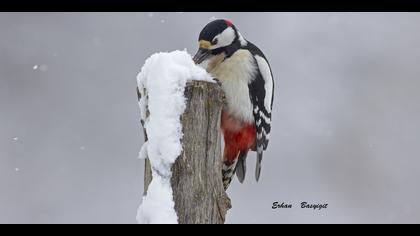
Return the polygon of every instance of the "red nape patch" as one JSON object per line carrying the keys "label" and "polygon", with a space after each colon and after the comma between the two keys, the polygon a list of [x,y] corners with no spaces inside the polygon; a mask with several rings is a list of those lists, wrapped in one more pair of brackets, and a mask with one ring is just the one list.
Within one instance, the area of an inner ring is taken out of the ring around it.
{"label": "red nape patch", "polygon": [[232,22],[228,20],[224,20],[228,27],[230,27],[234,24]]}

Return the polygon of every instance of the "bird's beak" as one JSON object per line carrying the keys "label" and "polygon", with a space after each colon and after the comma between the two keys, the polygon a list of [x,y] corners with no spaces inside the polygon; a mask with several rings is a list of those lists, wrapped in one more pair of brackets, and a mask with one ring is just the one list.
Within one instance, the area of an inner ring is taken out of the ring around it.
{"label": "bird's beak", "polygon": [[200,64],[201,63],[208,58],[211,54],[211,50],[203,48],[200,47],[199,49],[193,58],[193,60],[196,64]]}

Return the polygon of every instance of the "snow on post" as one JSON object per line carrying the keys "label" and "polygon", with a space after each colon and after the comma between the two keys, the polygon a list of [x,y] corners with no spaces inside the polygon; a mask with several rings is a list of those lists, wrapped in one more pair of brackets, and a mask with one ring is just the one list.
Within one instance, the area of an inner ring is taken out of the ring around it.
{"label": "snow on post", "polygon": [[195,65],[191,56],[185,51],[177,51],[179,50],[167,53],[156,53],[147,59],[145,63],[137,77],[138,86],[141,97],[139,104],[141,113],[141,117],[147,134],[148,140],[141,149],[139,156],[141,158],[148,158],[152,168],[152,180],[140,206],[137,213],[137,219],[138,223],[178,223],[177,215],[174,209],[174,204],[171,183],[171,167],[182,151],[181,137],[183,136],[180,118],[184,112],[186,105],[186,100],[184,96],[184,92],[187,81],[192,80],[198,80],[213,81],[210,75],[202,68]]}

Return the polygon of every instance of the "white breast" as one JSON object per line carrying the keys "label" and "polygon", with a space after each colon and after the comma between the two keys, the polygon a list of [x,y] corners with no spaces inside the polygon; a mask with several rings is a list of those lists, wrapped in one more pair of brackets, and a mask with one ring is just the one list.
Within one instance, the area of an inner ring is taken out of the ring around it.
{"label": "white breast", "polygon": [[236,118],[245,122],[254,122],[254,119],[252,109],[253,109],[250,98],[248,85],[253,79],[257,70],[257,66],[251,53],[247,50],[240,49],[234,53],[231,57],[227,58],[223,61],[216,57],[213,59],[219,61],[209,62],[214,65],[208,67],[208,72],[210,73],[222,83],[222,87],[225,93],[228,105],[227,109],[228,113]]}

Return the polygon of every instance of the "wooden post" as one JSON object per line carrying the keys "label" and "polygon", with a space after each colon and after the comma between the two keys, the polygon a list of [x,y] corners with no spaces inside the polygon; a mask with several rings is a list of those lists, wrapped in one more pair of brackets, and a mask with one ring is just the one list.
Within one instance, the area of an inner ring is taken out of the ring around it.
{"label": "wooden post", "polygon": [[[183,224],[221,224],[225,222],[225,217],[227,212],[231,207],[230,200],[224,189],[222,181],[221,140],[220,123],[220,116],[224,101],[224,94],[219,84],[200,81],[193,81],[188,83],[185,89],[186,105],[186,109],[181,118],[181,122],[183,127],[183,136],[182,141],[183,151],[172,167],[172,174],[171,183],[173,191],[173,197],[175,204],[175,210],[178,216],[178,223]],[[145,176],[144,180],[145,192],[152,179],[150,164],[146,158],[145,167]]]}

